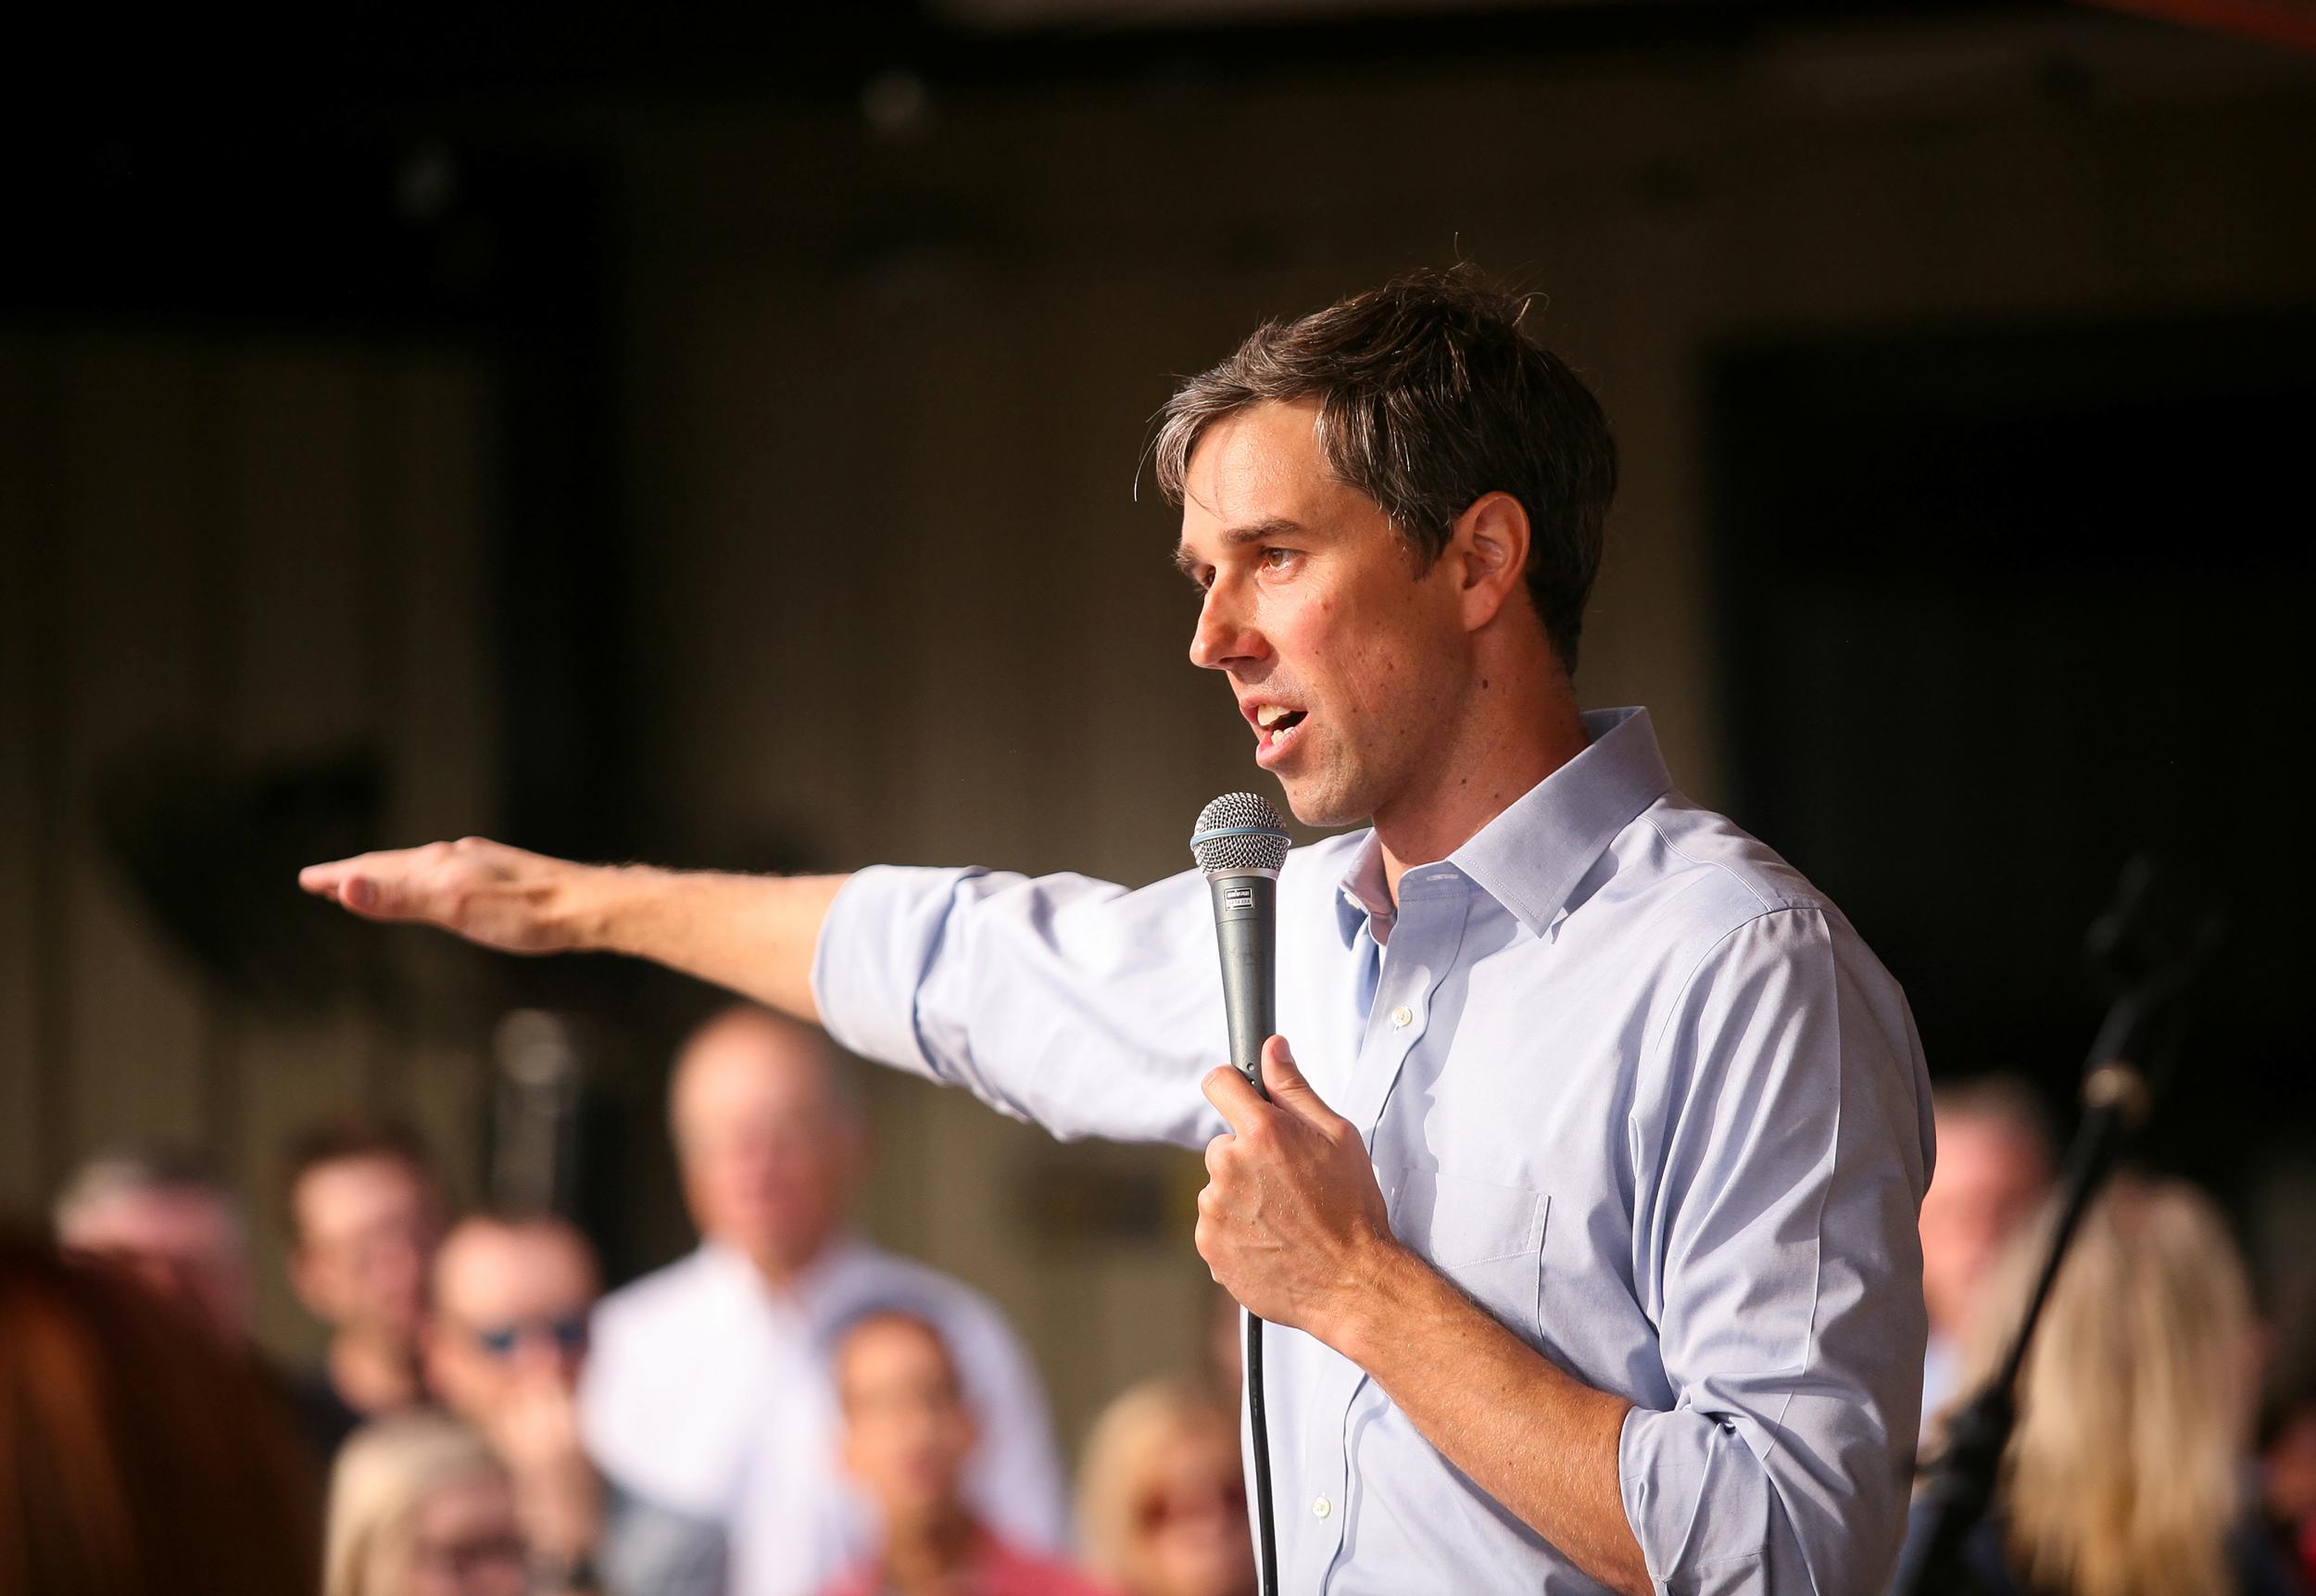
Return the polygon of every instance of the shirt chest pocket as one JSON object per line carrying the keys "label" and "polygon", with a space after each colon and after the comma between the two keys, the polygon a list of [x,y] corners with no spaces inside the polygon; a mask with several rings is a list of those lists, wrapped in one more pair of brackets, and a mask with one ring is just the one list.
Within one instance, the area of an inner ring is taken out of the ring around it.
{"label": "shirt chest pocket", "polygon": [[1541,1256],[1550,1205],[1548,1193],[1403,1166],[1388,1174],[1388,1205],[1393,1234],[1479,1302],[1493,1317],[1528,1341],[1538,1338]]}

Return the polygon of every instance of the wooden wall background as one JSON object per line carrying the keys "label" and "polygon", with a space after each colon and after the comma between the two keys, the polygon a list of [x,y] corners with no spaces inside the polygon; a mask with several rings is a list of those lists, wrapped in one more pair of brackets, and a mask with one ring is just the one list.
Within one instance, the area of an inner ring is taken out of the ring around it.
{"label": "wooden wall background", "polygon": [[[2316,86],[2304,64],[2086,14],[1781,37],[1720,52],[1186,82],[937,90],[923,121],[883,132],[841,103],[444,113],[430,133],[591,161],[608,181],[615,396],[645,844],[675,863],[912,861],[1082,869],[1136,882],[1180,868],[1189,818],[1251,772],[1221,688],[1184,662],[1191,604],[1168,565],[1172,517],[1130,495],[1139,445],[1173,374],[1218,359],[1247,328],[1416,264],[1466,256],[1544,289],[1543,332],[1594,376],[1620,434],[1627,474],[1580,684],[1590,701],[1650,703],[1678,779],[1709,801],[1723,785],[1717,627],[1778,623],[1714,610],[1701,396],[1717,348],[1794,333],[2309,307],[2316,291]],[[185,1129],[216,1138],[252,1183],[274,1132],[321,1101],[368,1094],[410,1102],[470,1170],[481,1128],[474,1042],[388,1043],[354,1019],[289,1024],[221,1007],[141,921],[91,841],[87,785],[115,753],[185,730],[249,759],[362,740],[392,766],[394,842],[484,828],[494,817],[495,700],[481,598],[497,396],[479,357],[21,327],[0,337],[0,490],[12,545],[0,607],[0,1195],[29,1204],[90,1145],[133,1131]],[[962,1100],[883,1074],[872,1090],[882,1159],[863,1215],[876,1235],[988,1288],[1032,1336],[1070,1438],[1127,1378],[1191,1356],[1206,1286],[1188,1241],[1196,1161],[1143,1150],[1064,1150]],[[1155,1229],[1038,1228],[1025,1205],[1089,1171],[1165,1208]],[[630,1254],[656,1262],[687,1243],[662,1173],[621,1194]],[[645,1104],[673,1033],[647,1016],[624,1068]],[[266,1325],[286,1345],[301,1332],[276,1294]]]}
{"label": "wooden wall background", "polygon": [[356,751],[389,771],[385,818],[405,836],[459,827],[493,810],[495,697],[484,581],[492,444],[492,379],[481,359],[456,352],[199,333],[19,327],[0,331],[0,484],[9,551],[0,586],[0,1205],[37,1210],[78,1160],[116,1142],[160,1140],[210,1147],[248,1194],[261,1254],[262,1331],[284,1351],[308,1346],[312,1331],[281,1281],[273,1165],[282,1139],[312,1115],[365,1102],[405,1112],[436,1139],[452,1179],[470,1191],[483,1130],[484,1057],[453,1017],[470,1009],[457,970],[408,945],[372,949],[443,1012],[409,1013],[394,1027],[348,1005],[290,1016],[251,1006],[206,983],[190,952],[158,927],[98,825],[98,794],[131,760],[186,748],[245,778]]}

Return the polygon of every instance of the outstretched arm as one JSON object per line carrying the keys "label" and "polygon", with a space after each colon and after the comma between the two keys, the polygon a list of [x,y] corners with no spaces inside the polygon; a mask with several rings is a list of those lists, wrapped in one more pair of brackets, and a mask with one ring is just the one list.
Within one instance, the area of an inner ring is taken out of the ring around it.
{"label": "outstretched arm", "polygon": [[374,853],[308,867],[299,874],[302,888],[371,920],[432,924],[488,948],[522,954],[603,950],[646,959],[729,988],[805,1021],[819,1020],[809,980],[821,926],[847,876],[774,877],[574,863],[471,836],[455,842]]}

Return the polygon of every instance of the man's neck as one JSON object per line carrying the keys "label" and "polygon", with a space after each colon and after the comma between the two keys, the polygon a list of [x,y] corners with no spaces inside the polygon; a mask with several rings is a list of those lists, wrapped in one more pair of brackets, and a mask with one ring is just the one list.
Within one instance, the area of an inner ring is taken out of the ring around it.
{"label": "man's neck", "polygon": [[416,1348],[386,1338],[341,1333],[331,1340],[324,1357],[329,1381],[347,1405],[365,1416],[391,1412],[414,1404],[424,1394]]}
{"label": "man's neck", "polygon": [[893,1523],[883,1564],[887,1584],[904,1596],[935,1596],[953,1590],[952,1577],[965,1570],[979,1535],[978,1527],[962,1507],[953,1505],[914,1524]]}
{"label": "man's neck", "polygon": [[1395,904],[1401,877],[1412,867],[1444,860],[1530,790],[1585,749],[1589,740],[1567,678],[1545,644],[1542,658],[1513,660],[1483,659],[1467,709],[1454,735],[1430,765],[1430,779],[1393,798],[1374,819],[1387,885]]}
{"label": "man's neck", "polygon": [[768,1290],[778,1296],[791,1296],[799,1290],[811,1274],[829,1257],[836,1238],[828,1236],[808,1249],[793,1251],[759,1251],[737,1248]]}

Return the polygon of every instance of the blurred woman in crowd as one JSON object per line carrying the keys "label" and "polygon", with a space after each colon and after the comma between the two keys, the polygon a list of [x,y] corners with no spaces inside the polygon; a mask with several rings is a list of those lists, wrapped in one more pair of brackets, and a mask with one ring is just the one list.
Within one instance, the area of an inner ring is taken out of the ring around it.
{"label": "blurred woman in crowd", "polygon": [[1256,1589],[1236,1416],[1203,1380],[1184,1378],[1154,1381],[1131,1389],[1110,1405],[1089,1433],[1080,1473],[1078,1517],[1089,1568],[1126,1596],[1252,1596]]}
{"label": "blurred woman in crowd", "polygon": [[338,1455],[329,1500],[324,1596],[524,1596],[527,1587],[526,1552],[518,1526],[510,1477],[478,1435],[457,1421],[435,1413],[416,1412],[376,1420],[356,1431]]}
{"label": "blurred woman in crowd", "polygon": [[0,1596],[309,1596],[319,1567],[313,1470],[281,1397],[258,1366],[127,1277],[96,1265],[69,1264],[44,1242],[0,1238]]}
{"label": "blurred woman in crowd", "polygon": [[[2085,1213],[2036,1331],[2020,1380],[2018,1423],[2005,1458],[1995,1507],[1968,1549],[1972,1572],[1995,1596],[2290,1596],[2295,1590],[2252,1513],[2246,1464],[2258,1381],[2256,1329],[2245,1266],[2216,1208],[2184,1183],[2118,1178]],[[1967,1353],[1966,1395],[1991,1377],[2027,1301],[2049,1235],[2047,1219],[2013,1243],[1990,1288]]]}

